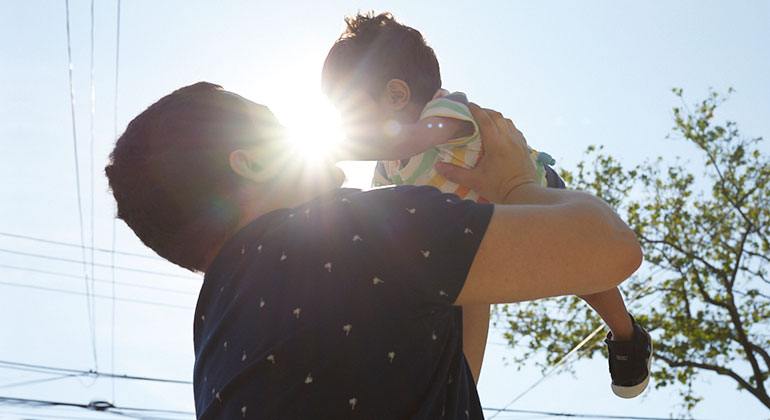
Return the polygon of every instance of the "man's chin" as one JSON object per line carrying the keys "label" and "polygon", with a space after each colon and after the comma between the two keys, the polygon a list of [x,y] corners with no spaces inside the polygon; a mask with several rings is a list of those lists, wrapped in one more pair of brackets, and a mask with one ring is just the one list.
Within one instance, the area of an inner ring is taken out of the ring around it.
{"label": "man's chin", "polygon": [[316,188],[317,193],[324,193],[330,190],[341,187],[345,180],[345,174],[339,167],[330,164],[318,172],[316,182],[314,183]]}
{"label": "man's chin", "polygon": [[315,195],[321,194],[340,187],[345,182],[345,173],[338,167],[330,163],[320,163],[321,162],[306,167],[298,181],[299,185],[295,185],[297,191],[305,191]]}
{"label": "man's chin", "polygon": [[341,187],[344,182],[346,178],[344,171],[335,165],[333,165],[331,171],[332,171],[332,175],[334,178],[334,180],[336,187]]}

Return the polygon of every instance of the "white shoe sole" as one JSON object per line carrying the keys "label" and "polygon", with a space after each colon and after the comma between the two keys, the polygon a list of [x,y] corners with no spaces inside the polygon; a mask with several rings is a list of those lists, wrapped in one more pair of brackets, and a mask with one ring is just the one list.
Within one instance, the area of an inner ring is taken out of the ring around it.
{"label": "white shoe sole", "polygon": [[641,394],[646,388],[649,382],[650,376],[649,372],[651,371],[651,363],[653,355],[653,344],[650,338],[650,355],[648,359],[647,367],[648,373],[647,377],[640,383],[636,385],[628,387],[618,386],[614,384],[611,384],[611,387],[614,394],[622,398],[630,399],[635,397]]}

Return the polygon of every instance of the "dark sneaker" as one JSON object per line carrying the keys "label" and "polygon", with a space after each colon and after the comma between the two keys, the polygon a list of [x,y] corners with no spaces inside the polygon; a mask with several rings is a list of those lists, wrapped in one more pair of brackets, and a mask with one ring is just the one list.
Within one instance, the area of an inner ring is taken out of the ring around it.
{"label": "dark sneaker", "polygon": [[609,355],[609,368],[612,380],[611,388],[617,396],[624,398],[634,398],[643,392],[647,387],[650,377],[650,369],[653,351],[652,342],[649,334],[631,317],[634,333],[632,339],[627,341],[613,341],[611,332],[607,334],[605,341],[608,347]]}

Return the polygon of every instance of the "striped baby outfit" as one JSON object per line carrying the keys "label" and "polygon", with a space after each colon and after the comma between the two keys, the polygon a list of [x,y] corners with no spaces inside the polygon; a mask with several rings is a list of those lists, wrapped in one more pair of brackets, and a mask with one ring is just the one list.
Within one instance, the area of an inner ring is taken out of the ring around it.
{"label": "striped baby outfit", "polygon": [[[466,168],[474,167],[483,153],[483,148],[478,125],[473,118],[468,106],[469,103],[465,94],[461,92],[451,92],[440,88],[432,100],[425,105],[419,120],[431,117],[445,117],[470,122],[473,127],[473,133],[469,136],[453,139],[410,158],[406,161],[378,161],[372,183],[374,187],[389,185],[431,185],[446,193],[453,193],[464,199],[484,202],[488,202],[473,190],[450,181],[433,169],[436,162],[445,162]],[[553,162],[547,154],[533,152],[531,157],[536,169],[539,185],[547,186],[545,163]]]}

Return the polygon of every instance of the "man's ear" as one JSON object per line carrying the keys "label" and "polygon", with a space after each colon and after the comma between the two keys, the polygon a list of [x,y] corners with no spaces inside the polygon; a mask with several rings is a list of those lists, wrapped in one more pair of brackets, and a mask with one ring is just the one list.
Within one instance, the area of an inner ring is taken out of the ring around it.
{"label": "man's ear", "polygon": [[266,177],[265,168],[257,162],[257,151],[253,149],[239,149],[232,152],[229,157],[229,163],[231,168],[235,173],[244,178],[259,183],[266,181]]}
{"label": "man's ear", "polygon": [[391,79],[386,85],[384,94],[385,96],[386,106],[387,106],[396,111],[401,110],[409,104],[411,97],[411,93],[408,84],[402,80],[398,79]]}

